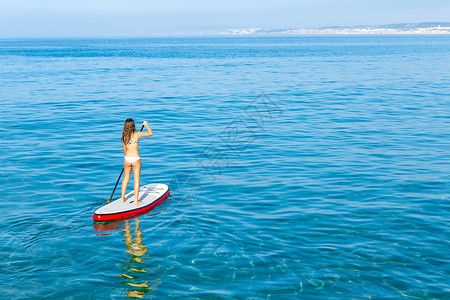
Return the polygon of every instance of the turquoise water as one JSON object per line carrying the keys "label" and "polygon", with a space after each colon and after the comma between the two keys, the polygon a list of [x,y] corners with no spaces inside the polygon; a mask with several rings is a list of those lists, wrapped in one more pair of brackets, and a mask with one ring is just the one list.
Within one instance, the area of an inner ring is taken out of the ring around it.
{"label": "turquoise water", "polygon": [[[450,207],[449,203],[450,157],[450,36],[340,36],[334,37],[221,38],[0,40],[0,117],[1,123],[0,214],[0,299],[109,299],[136,298],[163,299],[171,297],[195,299],[450,299]],[[123,121],[130,116],[138,122],[148,120],[155,136],[141,141],[142,183],[168,183],[172,191],[171,197],[151,213],[118,223],[94,224],[91,213],[108,199],[122,167],[121,133]]]}

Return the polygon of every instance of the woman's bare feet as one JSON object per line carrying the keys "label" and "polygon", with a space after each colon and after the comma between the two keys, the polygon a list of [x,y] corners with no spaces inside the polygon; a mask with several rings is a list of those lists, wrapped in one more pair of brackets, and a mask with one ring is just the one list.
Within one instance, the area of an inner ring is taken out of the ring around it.
{"label": "woman's bare feet", "polygon": [[123,198],[121,198],[121,202],[126,202],[127,199]]}
{"label": "woman's bare feet", "polygon": [[139,201],[135,201],[135,205],[139,205],[143,204],[143,202],[138,200]]}

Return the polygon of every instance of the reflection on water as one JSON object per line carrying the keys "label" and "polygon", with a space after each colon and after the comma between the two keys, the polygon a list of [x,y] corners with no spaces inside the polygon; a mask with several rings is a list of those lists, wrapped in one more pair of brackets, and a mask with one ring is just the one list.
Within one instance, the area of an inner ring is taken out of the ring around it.
{"label": "reflection on water", "polygon": [[161,278],[155,278],[151,280],[144,280],[149,278],[144,274],[153,273],[161,268],[157,267],[151,267],[149,261],[150,256],[148,253],[148,249],[143,242],[143,237],[142,232],[140,229],[140,222],[138,218],[135,219],[134,236],[133,236],[131,220],[126,220],[123,228],[125,239],[125,244],[129,247],[124,251],[128,254],[121,267],[122,272],[118,277],[125,279],[120,283],[126,286],[126,289],[121,293],[126,293],[126,297],[135,298],[145,298],[145,294],[151,290],[155,290],[157,286],[161,283]]}

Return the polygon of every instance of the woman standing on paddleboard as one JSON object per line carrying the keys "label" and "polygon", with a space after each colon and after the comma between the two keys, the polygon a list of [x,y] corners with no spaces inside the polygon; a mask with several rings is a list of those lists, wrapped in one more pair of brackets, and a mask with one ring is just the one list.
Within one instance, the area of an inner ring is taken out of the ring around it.
{"label": "woman standing on paddleboard", "polygon": [[140,132],[136,131],[134,119],[127,119],[124,124],[122,138],[121,137],[124,152],[125,156],[124,161],[124,178],[122,183],[121,192],[121,201],[126,202],[125,195],[127,187],[130,177],[131,173],[131,169],[133,169],[134,179],[134,190],[135,204],[138,205],[143,203],[137,199],[139,199],[140,180],[141,160],[138,150],[139,137],[148,137],[153,135],[153,131],[149,128],[147,120],[142,123],[146,128],[148,132]]}

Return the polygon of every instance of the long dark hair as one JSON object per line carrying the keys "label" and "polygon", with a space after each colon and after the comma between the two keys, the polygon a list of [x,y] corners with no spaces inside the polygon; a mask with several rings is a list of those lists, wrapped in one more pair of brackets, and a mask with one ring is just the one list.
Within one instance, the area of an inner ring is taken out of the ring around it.
{"label": "long dark hair", "polygon": [[135,123],[133,119],[127,119],[124,123],[122,138],[121,139],[124,144],[126,144],[130,142],[131,138],[136,130],[135,125]]}

